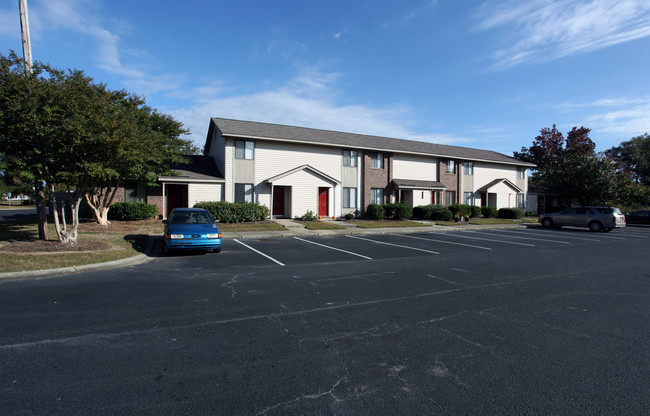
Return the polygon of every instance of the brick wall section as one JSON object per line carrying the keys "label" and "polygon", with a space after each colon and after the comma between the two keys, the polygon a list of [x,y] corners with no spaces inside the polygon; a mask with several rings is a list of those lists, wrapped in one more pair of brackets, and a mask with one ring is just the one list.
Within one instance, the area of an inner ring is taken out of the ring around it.
{"label": "brick wall section", "polygon": [[[456,161],[456,172],[452,174],[446,172],[447,160],[443,159],[440,159],[439,168],[439,174],[440,182],[446,187],[445,191],[456,191],[456,201],[452,201],[448,203],[457,203],[459,198],[458,185],[458,176],[460,168],[460,164]],[[446,195],[443,191],[443,199]],[[449,201],[443,201],[446,203]]]}
{"label": "brick wall section", "polygon": [[162,184],[157,186],[147,186],[147,204],[153,204],[158,206],[158,216],[163,216],[163,203],[162,188]]}
{"label": "brick wall section", "polygon": [[371,200],[371,188],[382,188],[384,191],[384,203],[390,202],[390,196],[393,191],[391,183],[392,179],[393,163],[393,159],[392,154],[383,153],[384,163],[384,168],[380,169],[371,167],[371,152],[364,152],[362,161],[363,165],[363,176],[362,180],[363,186],[363,199],[362,203],[364,212]]}

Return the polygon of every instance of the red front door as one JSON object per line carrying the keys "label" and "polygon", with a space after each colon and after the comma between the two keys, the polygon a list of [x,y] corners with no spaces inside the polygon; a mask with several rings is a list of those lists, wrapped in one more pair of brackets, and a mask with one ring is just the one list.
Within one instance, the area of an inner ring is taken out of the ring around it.
{"label": "red front door", "polygon": [[188,189],[187,185],[181,185],[176,184],[172,185],[166,185],[167,209],[167,218],[173,208],[182,208],[187,207],[188,201]]}
{"label": "red front door", "polygon": [[275,186],[273,189],[273,215],[281,216],[285,216],[285,188],[282,186]]}
{"label": "red front door", "polygon": [[319,216],[329,216],[328,209],[328,204],[329,188],[319,188],[319,196],[318,200],[319,204],[318,213]]}

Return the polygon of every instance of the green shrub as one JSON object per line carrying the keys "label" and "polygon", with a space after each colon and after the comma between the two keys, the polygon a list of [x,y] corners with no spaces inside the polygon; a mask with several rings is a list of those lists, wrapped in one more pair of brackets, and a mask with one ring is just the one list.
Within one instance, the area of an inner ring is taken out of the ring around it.
{"label": "green shrub", "polygon": [[217,220],[224,223],[255,222],[263,220],[268,217],[270,213],[267,207],[258,203],[244,202],[233,203],[222,201],[204,201],[195,203],[193,208],[202,208],[207,210]]}
{"label": "green shrub", "polygon": [[344,218],[347,220],[351,220],[355,218],[355,214],[351,212],[346,214],[345,213]]}
{"label": "green shrub", "polygon": [[445,221],[450,221],[452,218],[452,214],[450,210],[443,206],[439,205],[426,205],[413,208],[413,218],[422,220]]}
{"label": "green shrub", "polygon": [[108,212],[108,216],[109,220],[134,221],[154,218],[158,212],[158,207],[153,204],[148,204],[144,202],[117,202],[112,204]]}
{"label": "green shrub", "polygon": [[464,204],[451,204],[448,208],[454,218],[461,217],[467,217],[471,216],[472,211],[472,207],[470,205]]}
{"label": "green shrub", "polygon": [[470,217],[474,218],[476,217],[480,217],[482,212],[482,210],[480,206],[473,205],[469,208],[471,208],[471,212]]}
{"label": "green shrub", "polygon": [[378,204],[369,204],[366,210],[365,216],[370,219],[379,220],[383,220],[385,215],[384,208],[382,205]]}
{"label": "green shrub", "polygon": [[498,211],[495,207],[485,206],[481,208],[481,213],[483,217],[496,217],[498,213]]}
{"label": "green shrub", "polygon": [[393,203],[391,204],[383,204],[385,218],[403,220],[412,217],[413,213],[413,209],[408,205],[404,203]]}
{"label": "green shrub", "polygon": [[525,213],[524,209],[518,208],[502,208],[498,210],[498,213],[497,217],[499,218],[508,219],[522,219]]}
{"label": "green shrub", "polygon": [[318,219],[318,216],[313,213],[313,211],[309,210],[300,218],[304,221],[314,221]]}

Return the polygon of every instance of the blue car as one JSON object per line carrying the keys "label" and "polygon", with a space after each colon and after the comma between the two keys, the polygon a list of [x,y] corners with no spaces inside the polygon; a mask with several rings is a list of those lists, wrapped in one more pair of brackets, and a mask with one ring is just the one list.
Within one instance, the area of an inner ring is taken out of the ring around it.
{"label": "blue car", "polygon": [[166,255],[178,250],[211,250],[218,253],[221,251],[222,235],[213,218],[207,210],[194,208],[179,208],[173,209],[168,219],[163,221],[164,227],[163,250]]}

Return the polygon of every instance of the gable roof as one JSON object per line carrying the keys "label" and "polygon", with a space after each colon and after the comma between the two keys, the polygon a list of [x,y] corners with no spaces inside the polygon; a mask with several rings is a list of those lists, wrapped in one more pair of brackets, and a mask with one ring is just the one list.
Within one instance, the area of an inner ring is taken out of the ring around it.
{"label": "gable roof", "polygon": [[272,183],[278,180],[297,172],[305,170],[313,173],[331,182],[336,184],[340,184],[341,182],[334,178],[314,168],[306,164],[289,170],[280,174],[274,176],[263,181],[266,183]]}
{"label": "gable roof", "polygon": [[482,192],[486,192],[491,188],[496,185],[500,183],[503,183],[510,187],[514,190],[518,192],[522,192],[524,191],[506,178],[500,178],[494,180],[482,187],[477,190],[477,191]]}
{"label": "gable roof", "polygon": [[161,176],[157,179],[169,182],[190,182],[194,181],[213,182],[223,182],[224,178],[217,166],[214,160],[211,156],[197,155],[183,155],[188,161],[188,163],[175,163],[170,165],[170,168],[179,174],[175,176]]}
{"label": "gable roof", "polygon": [[210,144],[210,134],[216,127],[223,136],[247,139],[257,139],[301,143],[317,144],[327,146],[345,147],[355,149],[404,153],[433,156],[446,158],[492,162],[522,166],[535,167],[532,163],[520,161],[514,158],[497,152],[471,148],[392,138],[309,128],[274,124],[219,118],[212,118],[206,145],[206,151]]}

